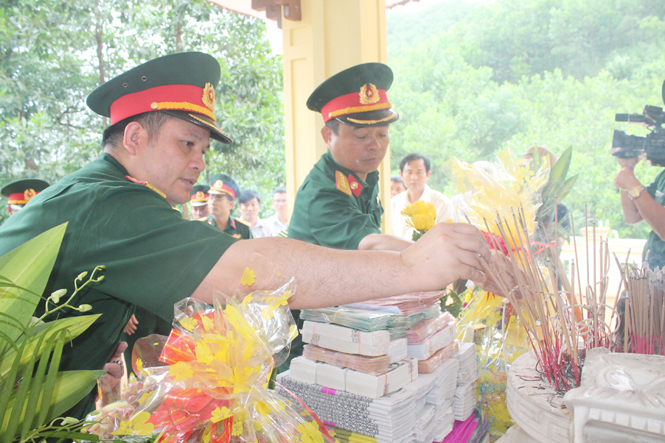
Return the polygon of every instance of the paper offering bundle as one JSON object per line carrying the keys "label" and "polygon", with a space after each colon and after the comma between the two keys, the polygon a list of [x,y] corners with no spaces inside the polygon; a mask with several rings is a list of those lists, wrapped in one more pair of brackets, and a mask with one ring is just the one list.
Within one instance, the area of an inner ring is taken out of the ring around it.
{"label": "paper offering bundle", "polygon": [[409,345],[417,344],[421,344],[427,339],[431,337],[439,331],[454,323],[454,319],[448,312],[442,313],[436,317],[429,320],[423,321],[413,328],[406,332],[405,336]]}
{"label": "paper offering bundle", "polygon": [[[303,355],[306,359],[327,363],[336,366],[350,369],[362,372],[368,373],[387,369],[391,363],[391,359],[389,355],[384,355],[376,357],[369,357],[353,354],[349,354],[330,350],[313,345],[304,345]],[[403,356],[406,357],[406,351]]]}
{"label": "paper offering bundle", "polygon": [[420,374],[427,374],[431,373],[458,351],[459,347],[459,343],[455,340],[454,342],[436,352],[429,358],[425,360],[418,360],[419,367],[418,369]]}
{"label": "paper offering bundle", "polygon": [[386,354],[388,352],[390,343],[390,335],[388,331],[384,331],[366,332],[332,324],[305,321],[301,332],[303,342],[340,352],[374,357]]}
{"label": "paper offering bundle", "polygon": [[389,369],[368,374],[350,370],[346,372],[346,391],[358,395],[374,399],[378,398],[396,391],[400,389],[418,377],[418,367],[417,360],[410,358],[398,362],[390,365]]}
{"label": "paper offering bundle", "polygon": [[283,358],[288,354],[290,341],[298,334],[287,304],[292,292],[285,287],[275,292],[257,291],[247,296],[241,303],[229,298],[224,306],[217,304],[213,307],[189,298],[176,304],[173,330],[161,352],[160,359],[166,366],[137,358],[134,370],[141,380],[142,391],[129,406],[127,402],[109,405],[102,413],[92,413],[88,420],[101,422],[95,434],[103,438],[129,436],[133,442],[153,440],[157,443],[233,443],[237,442],[282,443],[293,441],[330,443],[334,441],[323,426],[299,405],[267,389],[268,379],[275,365],[273,354]]}
{"label": "paper offering bundle", "polygon": [[391,309],[395,312],[407,315],[416,314],[429,309],[439,304],[440,299],[444,296],[443,291],[434,291],[432,292],[423,292],[411,293],[398,296],[390,297],[368,301],[361,303],[356,303],[345,305],[345,307],[350,307],[362,309]]}
{"label": "paper offering bundle", "polygon": [[409,344],[407,348],[407,355],[418,359],[419,360],[427,360],[436,352],[452,343],[455,336],[455,327],[454,323],[450,323],[448,326],[440,330],[430,337],[426,339],[420,344]]}

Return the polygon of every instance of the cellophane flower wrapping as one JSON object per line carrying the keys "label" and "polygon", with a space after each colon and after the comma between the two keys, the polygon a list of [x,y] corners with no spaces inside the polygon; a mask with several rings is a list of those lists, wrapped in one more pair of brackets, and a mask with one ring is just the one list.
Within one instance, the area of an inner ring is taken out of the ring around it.
{"label": "cellophane flower wrapping", "polygon": [[516,358],[528,351],[528,342],[526,332],[513,312],[509,303],[505,303],[503,298],[476,288],[467,295],[467,304],[461,314],[457,329],[457,339],[461,342],[474,342],[476,346],[478,371],[477,393],[479,402],[488,419],[490,436],[495,440],[502,436],[514,423],[506,406],[506,397],[507,369]]}
{"label": "cellophane flower wrapping", "polygon": [[522,165],[519,159],[514,158],[509,150],[499,152],[495,163],[482,166],[477,163],[467,163],[454,158],[449,166],[453,185],[464,195],[466,202],[462,209],[471,222],[481,230],[486,231],[486,221],[491,233],[500,236],[495,220],[499,217],[506,222],[515,239],[504,246],[513,248],[518,247],[517,233],[522,231],[521,227],[515,224],[515,217],[519,211],[523,211],[527,222],[527,230],[530,236],[534,231],[534,222],[538,209],[542,202],[542,190],[547,182],[549,174],[549,166],[547,162],[540,162],[527,166]]}
{"label": "cellophane flower wrapping", "polygon": [[292,292],[286,286],[275,292],[255,291],[240,302],[230,298],[211,306],[189,298],[176,304],[173,329],[161,351],[160,360],[165,366],[145,363],[139,356],[133,367],[139,378],[128,390],[130,394],[124,401],[107,406],[104,410],[91,414],[89,420],[100,421],[89,430],[101,437],[129,441],[142,441],[153,439],[158,442],[180,443],[189,442],[218,443],[242,442],[255,443],[290,442],[325,443],[334,441],[300,405],[267,389],[269,378],[275,366],[288,355],[290,342],[297,336],[297,330],[287,303]]}
{"label": "cellophane flower wrapping", "polygon": [[[466,202],[462,210],[473,224],[484,232],[490,248],[498,247],[507,256],[509,249],[516,250],[522,246],[526,247],[536,228],[536,215],[542,202],[542,190],[547,182],[550,170],[548,161],[533,161],[526,167],[508,151],[502,151],[494,164],[471,164],[454,159],[451,166],[451,176],[456,187],[464,194]],[[511,307],[503,298],[476,288],[468,293],[466,298],[467,304],[461,312],[457,332],[457,340],[476,343],[479,376],[478,391],[479,400],[489,421],[489,433],[493,439],[500,438],[513,423],[506,406],[505,395],[508,368],[515,359],[528,351],[528,339],[525,331]],[[504,242],[496,222],[497,216],[504,222],[504,231],[508,237],[508,242]],[[519,211],[524,213],[525,226],[519,225]],[[525,227],[529,238],[524,238]]]}

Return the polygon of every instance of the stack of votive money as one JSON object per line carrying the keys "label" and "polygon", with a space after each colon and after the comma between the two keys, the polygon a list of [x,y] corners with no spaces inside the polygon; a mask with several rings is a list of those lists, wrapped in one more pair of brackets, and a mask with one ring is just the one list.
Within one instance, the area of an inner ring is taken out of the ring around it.
{"label": "stack of votive money", "polygon": [[301,332],[305,346],[303,356],[293,359],[289,370],[277,376],[277,392],[286,393],[279,385],[294,393],[328,425],[334,428],[340,441],[375,441],[381,443],[431,442],[442,441],[453,428],[454,421],[457,416],[453,402],[459,379],[458,364],[467,362],[466,358],[456,359],[450,357],[458,351],[459,344],[455,340],[455,322],[449,314],[441,312],[439,301],[442,293],[420,293],[348,306],[302,311],[301,318],[305,321]]}
{"label": "stack of votive money", "polygon": [[457,359],[459,369],[457,377],[457,386],[455,390],[454,408],[455,420],[461,421],[465,421],[470,417],[473,412],[477,402],[476,387],[476,382],[478,378],[478,374],[476,360],[476,351],[474,343],[461,343],[459,350],[452,358]]}

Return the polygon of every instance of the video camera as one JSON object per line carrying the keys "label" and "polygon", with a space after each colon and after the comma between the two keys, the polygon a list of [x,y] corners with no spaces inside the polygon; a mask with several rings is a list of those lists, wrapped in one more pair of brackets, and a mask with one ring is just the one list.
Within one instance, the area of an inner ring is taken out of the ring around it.
{"label": "video camera", "polygon": [[[651,133],[645,136],[630,135],[622,131],[614,130],[612,143],[611,154],[619,158],[635,158],[644,153],[648,161],[655,166],[665,166],[665,130],[662,126],[665,122],[665,114],[662,108],[654,106],[646,105],[642,114],[615,114],[615,121],[620,122],[627,122],[633,124],[641,124],[651,129]],[[662,92],[663,99],[665,104],[665,83],[664,81]]]}

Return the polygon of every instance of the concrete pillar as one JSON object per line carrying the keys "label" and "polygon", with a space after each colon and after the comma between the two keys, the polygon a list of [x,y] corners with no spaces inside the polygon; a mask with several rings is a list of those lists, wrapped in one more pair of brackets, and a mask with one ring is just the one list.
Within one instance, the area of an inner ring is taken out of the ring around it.
{"label": "concrete pillar", "polygon": [[[292,211],[295,193],[315,163],[327,149],[320,134],[323,123],[321,115],[307,109],[306,100],[317,85],[335,73],[359,63],[372,62],[387,62],[385,10],[385,0],[301,0],[302,21],[282,20],[283,42],[286,163],[287,187],[290,196],[289,203]],[[390,223],[389,217],[390,197],[390,153],[388,152],[380,168],[381,182],[380,196],[385,210],[383,225],[383,232]]]}

